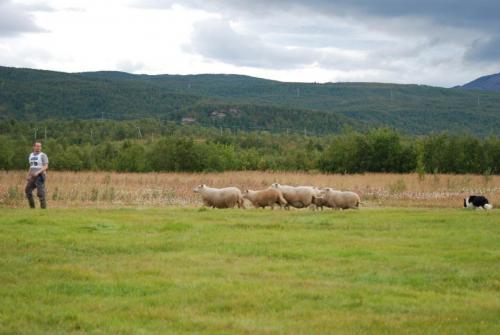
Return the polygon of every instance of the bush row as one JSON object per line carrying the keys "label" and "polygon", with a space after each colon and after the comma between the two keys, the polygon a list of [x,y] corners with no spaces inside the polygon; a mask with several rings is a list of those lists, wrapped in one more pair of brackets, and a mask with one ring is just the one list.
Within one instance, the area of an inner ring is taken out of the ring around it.
{"label": "bush row", "polygon": [[[64,133],[58,138],[50,138],[43,142],[43,151],[49,155],[51,170],[95,170],[137,172],[160,171],[181,171],[190,172],[244,170],[258,170],[305,171],[318,170],[329,173],[353,173],[374,172],[465,173],[500,174],[500,137],[482,139],[467,135],[436,134],[423,137],[408,137],[385,127],[364,133],[350,132],[324,137],[308,137],[300,135],[275,135],[267,133],[223,133],[206,131],[181,135],[175,132],[147,139],[127,139],[119,140],[103,139],[97,143],[88,141],[68,142]],[[27,159],[33,141],[8,134],[0,136],[0,170],[27,169]]]}

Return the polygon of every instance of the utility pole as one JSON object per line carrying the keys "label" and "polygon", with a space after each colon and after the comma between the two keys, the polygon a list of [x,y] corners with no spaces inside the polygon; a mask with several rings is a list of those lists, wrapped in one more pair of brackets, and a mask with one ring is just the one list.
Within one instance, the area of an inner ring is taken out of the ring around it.
{"label": "utility pole", "polygon": [[105,120],[104,119],[104,112],[101,112],[101,121]]}
{"label": "utility pole", "polygon": [[304,136],[307,137],[307,131],[305,127],[304,130]]}
{"label": "utility pole", "polygon": [[44,142],[48,141],[47,140],[47,127],[44,127]]}
{"label": "utility pole", "polygon": [[138,138],[141,139],[142,139],[142,134],[140,128],[141,127],[136,126],[136,128],[138,131]]}
{"label": "utility pole", "polygon": [[223,134],[222,128],[220,125],[219,129],[220,127],[220,136],[224,135]]}
{"label": "utility pole", "polygon": [[34,141],[38,140],[37,139],[37,134],[38,128],[34,128]]}

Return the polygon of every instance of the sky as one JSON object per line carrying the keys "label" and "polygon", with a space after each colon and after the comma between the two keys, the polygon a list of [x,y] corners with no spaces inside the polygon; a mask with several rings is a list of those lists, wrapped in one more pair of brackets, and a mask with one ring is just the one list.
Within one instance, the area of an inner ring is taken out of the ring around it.
{"label": "sky", "polygon": [[306,82],[377,82],[410,83],[449,87],[463,84],[484,75],[500,72],[500,0],[422,0],[418,1],[388,0],[251,0],[100,0],[0,0],[0,65],[71,72],[115,70],[133,73],[166,74],[233,73],[283,81]]}

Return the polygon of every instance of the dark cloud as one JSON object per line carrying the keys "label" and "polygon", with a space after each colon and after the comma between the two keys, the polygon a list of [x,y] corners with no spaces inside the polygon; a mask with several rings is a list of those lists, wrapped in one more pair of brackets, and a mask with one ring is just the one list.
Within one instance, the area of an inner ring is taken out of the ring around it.
{"label": "dark cloud", "polygon": [[51,11],[52,8],[44,4],[34,4],[28,5],[18,4],[8,0],[0,0],[0,36],[15,36],[23,33],[38,32],[44,31],[44,29],[38,26],[35,21],[32,13],[38,11]]}
{"label": "dark cloud", "polygon": [[486,40],[476,40],[465,54],[465,58],[469,61],[490,62],[500,62],[500,36]]}
{"label": "dark cloud", "polygon": [[[412,1],[390,0],[379,0],[375,1],[371,0],[320,0],[305,2],[303,6],[312,11],[318,11],[322,13],[327,13],[331,15],[358,15],[375,16],[383,18],[420,18],[427,19],[435,24],[442,25],[450,25],[462,28],[467,27],[476,29],[480,27],[489,29],[493,28],[500,29],[500,22],[497,15],[500,11],[500,2],[489,0],[479,0],[475,1],[465,0],[457,0],[453,1],[445,0],[428,0]],[[273,1],[278,4],[281,1]]]}
{"label": "dark cloud", "polygon": [[290,12],[301,13],[305,15],[313,13],[336,17],[343,16],[357,17],[362,16],[375,16],[383,18],[398,18],[403,17],[416,18],[423,18],[438,24],[465,27],[493,29],[500,29],[500,21],[497,16],[500,11],[500,2],[492,0],[457,0],[453,1],[447,0],[423,0],[417,1],[383,0],[314,0],[307,1],[297,0],[218,0],[214,1],[198,0],[146,0],[137,1],[137,5],[158,8],[169,8],[174,4],[221,13],[237,15],[268,15],[272,16],[277,13]]}

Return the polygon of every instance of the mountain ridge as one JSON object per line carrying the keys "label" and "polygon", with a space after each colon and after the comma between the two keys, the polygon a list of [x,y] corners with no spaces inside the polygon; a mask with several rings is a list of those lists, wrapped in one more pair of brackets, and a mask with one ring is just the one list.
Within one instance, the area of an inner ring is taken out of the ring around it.
{"label": "mountain ridge", "polygon": [[189,75],[157,75],[133,74],[117,71],[102,71],[69,73],[53,71],[0,67],[0,116],[21,119],[51,118],[86,119],[105,117],[120,119],[155,117],[178,122],[187,117],[194,119],[201,124],[234,126],[243,129],[254,127],[266,129],[301,129],[305,127],[319,133],[337,132],[346,127],[362,130],[374,127],[388,126],[410,134],[426,134],[443,131],[454,132],[468,132],[484,136],[500,133],[500,93],[446,88],[412,84],[368,83],[289,83],[241,75],[215,74]]}
{"label": "mountain ridge", "polygon": [[459,87],[465,89],[477,89],[491,91],[500,92],[500,73],[495,73],[497,74],[492,74],[483,76],[476,79]]}

